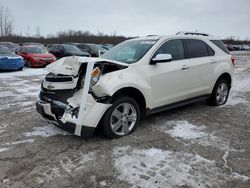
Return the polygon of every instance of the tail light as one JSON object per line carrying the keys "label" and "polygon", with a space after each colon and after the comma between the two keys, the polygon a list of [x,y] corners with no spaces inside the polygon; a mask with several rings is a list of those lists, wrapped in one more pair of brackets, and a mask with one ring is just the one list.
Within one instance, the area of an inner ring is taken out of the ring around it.
{"label": "tail light", "polygon": [[231,61],[234,66],[235,66],[236,60],[235,56],[231,56]]}

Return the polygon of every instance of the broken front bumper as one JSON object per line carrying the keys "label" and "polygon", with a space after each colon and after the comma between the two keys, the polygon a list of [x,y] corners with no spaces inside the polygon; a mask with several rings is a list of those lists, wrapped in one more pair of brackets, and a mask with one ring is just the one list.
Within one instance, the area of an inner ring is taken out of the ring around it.
{"label": "broken front bumper", "polygon": [[68,105],[63,106],[59,104],[58,103],[57,105],[58,101],[51,101],[49,102],[38,99],[36,103],[36,108],[39,113],[40,114],[46,119],[48,120],[58,127],[63,129],[76,135],[81,136],[85,138],[90,137],[92,136],[97,126],[103,115],[106,111],[111,105],[109,104],[100,103],[95,101],[91,94],[88,94],[87,103],[86,105],[84,119],[79,120],[78,118],[79,114],[75,116],[73,108],[72,108],[68,110],[64,107]]}

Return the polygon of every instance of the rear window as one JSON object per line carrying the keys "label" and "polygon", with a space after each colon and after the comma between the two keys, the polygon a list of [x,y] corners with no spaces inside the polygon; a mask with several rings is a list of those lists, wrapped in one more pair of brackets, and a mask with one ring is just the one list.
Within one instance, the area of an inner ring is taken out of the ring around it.
{"label": "rear window", "polygon": [[192,39],[186,39],[184,40],[185,42],[186,49],[188,57],[189,58],[194,58],[201,57],[212,56],[214,55],[214,51],[204,42],[200,40]]}
{"label": "rear window", "polygon": [[222,50],[226,53],[229,54],[229,52],[225,45],[224,44],[221,40],[210,40],[210,41]]}

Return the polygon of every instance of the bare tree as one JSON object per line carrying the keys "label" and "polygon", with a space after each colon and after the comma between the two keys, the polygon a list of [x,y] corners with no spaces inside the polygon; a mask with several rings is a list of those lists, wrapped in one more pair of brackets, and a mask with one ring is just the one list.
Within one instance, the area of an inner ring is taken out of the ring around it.
{"label": "bare tree", "polygon": [[35,34],[36,32],[35,37],[40,37],[41,36],[40,33],[40,26],[37,26],[35,29]]}
{"label": "bare tree", "polygon": [[14,17],[8,8],[8,7],[1,6],[0,9],[0,36],[9,36],[13,34],[14,28]]}

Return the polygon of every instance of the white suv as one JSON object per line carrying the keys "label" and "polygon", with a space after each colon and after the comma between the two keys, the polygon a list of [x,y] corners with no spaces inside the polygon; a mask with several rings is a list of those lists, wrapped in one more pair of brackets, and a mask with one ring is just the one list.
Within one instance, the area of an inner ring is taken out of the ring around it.
{"label": "white suv", "polygon": [[50,72],[43,81],[39,98],[36,104],[37,110],[42,116],[51,121],[58,126],[80,136],[87,137],[92,136],[96,127],[100,126],[105,136],[111,138],[118,138],[132,133],[136,128],[140,119],[151,114],[197,101],[206,98],[209,104],[217,106],[225,104],[227,100],[232,83],[233,68],[235,59],[228,52],[222,41],[208,35],[195,33],[180,33],[173,36],[150,36],[128,40],[119,44],[107,52],[99,58],[79,57],[69,57],[63,58],[45,68]]}

